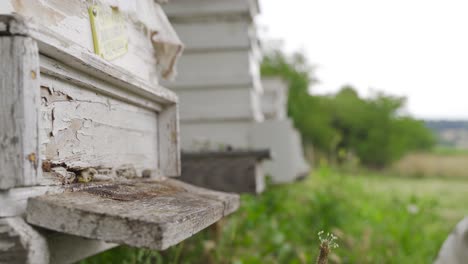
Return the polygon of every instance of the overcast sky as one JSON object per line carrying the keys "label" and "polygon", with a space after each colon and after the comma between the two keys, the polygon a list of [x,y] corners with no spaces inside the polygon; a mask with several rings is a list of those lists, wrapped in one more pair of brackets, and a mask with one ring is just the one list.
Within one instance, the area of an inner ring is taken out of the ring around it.
{"label": "overcast sky", "polygon": [[350,84],[356,87],[361,95],[367,95],[374,89],[397,95],[408,96],[408,112],[417,117],[424,118],[468,119],[468,0],[281,0],[260,0],[262,11],[259,21],[269,38],[283,39],[288,51],[303,50],[311,62],[318,66],[317,77],[322,83],[312,88],[315,93],[327,93],[337,91],[343,84]]}

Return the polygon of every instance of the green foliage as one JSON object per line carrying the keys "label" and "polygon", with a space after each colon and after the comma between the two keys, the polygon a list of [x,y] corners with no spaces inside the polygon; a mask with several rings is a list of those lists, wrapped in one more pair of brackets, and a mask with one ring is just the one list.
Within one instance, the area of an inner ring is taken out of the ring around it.
{"label": "green foliage", "polygon": [[310,94],[308,90],[317,81],[313,77],[313,68],[309,66],[304,56],[297,54],[289,57],[278,51],[273,51],[265,57],[262,67],[262,75],[269,76],[279,76],[289,83],[289,90],[288,113],[294,121],[295,126],[299,129],[305,141],[313,144],[316,149],[339,161],[345,159],[348,154],[355,154],[365,166],[376,168],[381,168],[400,158],[407,152],[432,148],[435,141],[430,130],[426,128],[423,122],[399,114],[405,103],[405,98],[386,95],[382,93],[377,93],[370,98],[361,98],[352,86],[344,86],[336,95],[322,96],[315,96]]}
{"label": "green foliage", "polygon": [[[262,196],[242,195],[242,207],[223,223],[219,234],[209,229],[166,251],[158,253],[121,247],[90,259],[83,263],[232,263],[240,264],[287,263],[313,263],[317,257],[320,242],[316,234],[322,230],[330,231],[338,237],[340,247],[333,250],[330,256],[330,263],[432,263],[441,245],[457,222],[468,212],[461,202],[468,199],[466,192],[468,181],[446,181],[434,179],[418,180],[369,174],[365,175],[348,175],[323,166],[311,177],[302,182],[280,186],[270,186]],[[140,258],[148,262],[139,262]]]}

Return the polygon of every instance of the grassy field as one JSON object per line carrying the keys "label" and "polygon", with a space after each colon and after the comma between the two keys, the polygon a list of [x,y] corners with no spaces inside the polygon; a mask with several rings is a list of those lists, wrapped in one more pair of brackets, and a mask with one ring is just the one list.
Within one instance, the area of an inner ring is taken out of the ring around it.
{"label": "grassy field", "polygon": [[89,259],[81,263],[284,263],[314,263],[317,254],[318,242],[317,233],[322,230],[332,232],[339,237],[340,247],[333,252],[330,263],[432,263],[441,245],[453,227],[463,216],[468,215],[468,179],[450,179],[393,177],[367,173],[363,175],[353,175],[322,167],[304,181],[288,185],[270,187],[265,193],[257,197],[249,195],[242,196],[242,206],[239,211],[224,221],[217,230],[209,229],[162,253],[120,247]]}
{"label": "grassy field", "polygon": [[459,150],[439,148],[430,153],[416,153],[408,155],[395,164],[391,170],[396,174],[404,176],[421,177],[455,178],[463,178],[468,179],[468,150]]}

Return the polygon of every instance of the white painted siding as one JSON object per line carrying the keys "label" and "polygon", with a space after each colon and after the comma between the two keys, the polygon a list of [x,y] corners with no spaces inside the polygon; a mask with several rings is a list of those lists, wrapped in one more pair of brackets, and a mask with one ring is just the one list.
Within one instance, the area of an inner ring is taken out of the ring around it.
{"label": "white painted siding", "polygon": [[247,87],[245,87],[235,89],[231,88],[198,90],[179,90],[178,93],[181,104],[180,112],[182,121],[207,121],[211,120],[215,121],[232,120],[256,120],[261,121],[260,109],[258,109],[258,103],[251,101],[260,99],[256,91],[253,91]]}
{"label": "white painted siding", "polygon": [[188,52],[200,50],[216,50],[229,48],[238,49],[248,49],[252,46],[252,41],[256,41],[256,37],[253,31],[253,25],[248,21],[221,21],[214,23],[210,21],[179,23],[173,24],[176,31],[181,37],[182,41],[186,44],[185,50]]}
{"label": "white painted siding", "polygon": [[236,86],[244,86],[248,85],[253,88],[262,87],[258,84],[259,80],[259,66],[258,61],[249,50],[227,50],[223,51],[217,51],[190,53],[184,54],[181,58],[178,65],[178,75],[175,82],[168,82],[164,84],[173,89],[191,89],[196,88],[219,87],[225,86],[229,87]]}

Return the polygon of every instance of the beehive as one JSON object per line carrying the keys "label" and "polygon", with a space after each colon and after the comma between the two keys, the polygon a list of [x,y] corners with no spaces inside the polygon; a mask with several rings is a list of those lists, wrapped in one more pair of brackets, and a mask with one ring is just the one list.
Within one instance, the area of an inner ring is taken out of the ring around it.
{"label": "beehive", "polygon": [[[158,76],[168,77],[173,74],[175,63],[182,50],[182,45],[157,1],[150,0],[132,1],[57,1],[10,0],[0,2],[0,128],[0,262],[61,263],[72,262],[116,245],[107,242],[157,249],[164,249],[185,239],[235,210],[238,205],[238,196],[198,188],[167,178],[180,175],[178,96],[160,85]],[[29,223],[55,232],[38,233]],[[26,214],[26,224],[20,216]]]}
{"label": "beehive", "polygon": [[249,130],[252,124],[263,120],[260,98],[262,93],[259,70],[260,53],[254,19],[259,10],[257,1],[249,0],[193,0],[175,0],[164,7],[172,24],[186,46],[184,53],[179,62],[178,75],[174,82],[164,83],[181,97],[181,145],[184,150],[197,150],[197,141],[210,141],[214,145],[221,144],[246,149],[250,148],[249,139]]}
{"label": "beehive", "polygon": [[[182,180],[195,184],[223,191],[260,193],[264,188],[264,174],[261,168],[261,162],[265,157],[259,159],[256,154],[268,152],[268,148],[254,149],[251,143],[251,128],[258,122],[263,120],[260,98],[262,93],[259,70],[260,53],[254,20],[259,11],[258,2],[250,0],[219,1],[211,0],[173,0],[165,9],[177,33],[186,44],[186,49],[179,63],[176,81],[165,83],[180,96],[181,104],[181,144],[185,154],[183,159]],[[211,175],[206,175],[206,171],[214,171]]]}
{"label": "beehive", "polygon": [[273,157],[273,161],[266,161],[263,166],[266,174],[270,175],[273,183],[289,183],[306,176],[310,170],[310,166],[304,157],[302,142],[299,132],[295,129],[292,121],[287,116],[288,84],[280,78],[264,78],[262,81],[264,92],[262,96],[262,107],[265,117],[264,121],[254,126],[251,131],[251,136],[253,144],[256,148],[267,148],[271,149]]}

